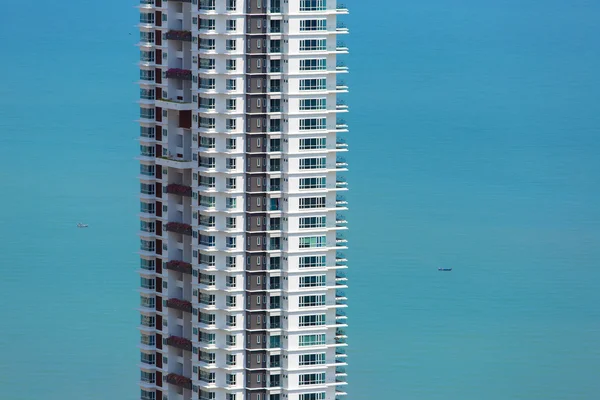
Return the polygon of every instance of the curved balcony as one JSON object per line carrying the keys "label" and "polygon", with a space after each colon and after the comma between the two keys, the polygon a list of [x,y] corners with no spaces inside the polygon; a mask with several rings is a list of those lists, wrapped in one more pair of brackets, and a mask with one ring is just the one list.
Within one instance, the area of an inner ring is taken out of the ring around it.
{"label": "curved balcony", "polygon": [[166,231],[171,232],[177,233],[189,236],[192,236],[192,229],[191,225],[183,223],[177,222],[168,222],[165,227]]}
{"label": "curved balcony", "polygon": [[177,310],[191,313],[192,311],[192,306],[191,302],[174,298],[167,300],[166,305],[169,308],[175,309]]}
{"label": "curved balcony", "polygon": [[166,380],[168,383],[173,384],[182,388],[190,390],[192,389],[192,383],[191,379],[181,375],[175,373],[171,373],[167,375]]}
{"label": "curved balcony", "polygon": [[192,79],[192,74],[191,70],[176,68],[171,68],[166,71],[166,77],[168,78],[172,78],[191,81]]}
{"label": "curved balcony", "polygon": [[170,184],[168,185],[167,186],[167,193],[172,194],[188,197],[192,197],[192,188],[189,186],[178,184]]}
{"label": "curved balcony", "polygon": [[188,351],[192,351],[192,342],[189,340],[181,337],[175,336],[171,336],[166,340],[167,344],[167,345],[183,350]]}
{"label": "curved balcony", "polygon": [[191,31],[183,30],[169,30],[166,34],[165,36],[167,40],[174,40],[190,42],[192,41],[192,35]]}
{"label": "curved balcony", "polygon": [[192,265],[189,263],[183,261],[175,260],[171,260],[166,263],[166,269],[179,272],[188,274],[192,275]]}

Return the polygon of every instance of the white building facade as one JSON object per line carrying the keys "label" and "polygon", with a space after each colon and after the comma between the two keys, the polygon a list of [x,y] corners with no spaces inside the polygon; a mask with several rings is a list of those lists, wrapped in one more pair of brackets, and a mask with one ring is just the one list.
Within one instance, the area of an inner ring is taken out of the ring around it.
{"label": "white building facade", "polygon": [[141,400],[335,400],[345,397],[346,373],[345,256],[347,223],[342,212],[348,208],[342,192],[348,189],[342,173],[348,169],[342,154],[348,147],[340,136],[348,130],[341,115],[349,110],[337,96],[348,91],[340,76],[348,72],[337,56],[349,52],[337,36],[349,33],[337,19],[349,11],[334,0],[140,0],[140,156],[140,365]]}

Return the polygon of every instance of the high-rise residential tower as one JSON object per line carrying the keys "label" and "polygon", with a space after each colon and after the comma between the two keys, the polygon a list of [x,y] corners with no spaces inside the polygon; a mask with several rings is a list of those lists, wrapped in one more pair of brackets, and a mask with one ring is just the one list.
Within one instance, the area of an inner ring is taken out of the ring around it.
{"label": "high-rise residential tower", "polygon": [[348,11],[334,0],[141,0],[140,11],[140,227],[141,288],[140,293],[140,377],[141,400],[338,400],[345,395],[346,298],[345,219],[340,213],[348,206],[341,193],[348,189],[342,174],[348,166],[340,156],[348,147],[338,135],[348,130],[340,115],[348,109],[337,97],[348,90],[339,77],[348,71],[336,58],[348,52],[337,36],[349,32],[336,20]]}

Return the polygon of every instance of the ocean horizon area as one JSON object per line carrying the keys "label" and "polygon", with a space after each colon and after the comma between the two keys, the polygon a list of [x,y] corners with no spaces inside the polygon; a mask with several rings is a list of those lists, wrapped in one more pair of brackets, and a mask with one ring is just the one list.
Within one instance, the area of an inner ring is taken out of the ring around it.
{"label": "ocean horizon area", "polygon": [[[344,59],[351,72],[343,78],[351,92],[342,98],[348,103],[348,174],[349,227],[348,351],[348,400],[597,400],[600,392],[600,119],[599,1],[583,0],[423,0],[416,2],[384,0],[376,2],[345,1],[351,15],[339,18],[351,31],[343,40],[351,51]],[[0,397],[9,400],[139,400],[138,230],[139,226],[138,104],[138,2],[109,0],[81,2],[6,2],[0,32],[4,45],[0,92],[0,176],[2,184],[0,223],[2,319],[0,341]],[[89,224],[88,229],[77,229],[78,222]]]}

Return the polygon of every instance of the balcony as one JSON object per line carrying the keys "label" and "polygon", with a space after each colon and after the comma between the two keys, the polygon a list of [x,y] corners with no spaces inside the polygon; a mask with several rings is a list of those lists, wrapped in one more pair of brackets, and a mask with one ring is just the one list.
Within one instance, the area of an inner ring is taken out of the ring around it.
{"label": "balcony", "polygon": [[192,236],[192,226],[184,223],[176,222],[168,222],[166,225],[166,231],[171,232],[177,233],[189,236]]}
{"label": "balcony", "polygon": [[348,126],[345,120],[341,119],[340,119],[336,121],[336,128],[337,130],[346,129],[348,128]]}
{"label": "balcony", "polygon": [[192,265],[189,263],[183,261],[175,260],[171,260],[166,263],[166,269],[179,272],[188,274],[192,275]]}
{"label": "balcony", "polygon": [[181,311],[192,313],[192,304],[188,301],[172,298],[174,299],[168,299],[166,303],[167,307]]}
{"label": "balcony", "polygon": [[176,40],[190,42],[192,41],[192,35],[191,31],[183,30],[169,30],[165,35],[167,40]]}
{"label": "balcony", "polygon": [[269,53],[281,53],[281,47],[279,46],[273,46],[269,48]]}
{"label": "balcony", "polygon": [[167,375],[166,380],[168,383],[173,384],[182,388],[185,389],[191,390],[192,388],[192,383],[191,379],[181,375],[173,373],[171,373]]}
{"label": "balcony", "polygon": [[279,223],[271,223],[273,224],[269,224],[269,230],[281,230],[281,224]]}
{"label": "balcony", "polygon": [[345,4],[339,3],[336,6],[336,12],[341,13],[348,13],[348,9]]}
{"label": "balcony", "polygon": [[172,194],[188,197],[192,197],[192,188],[189,186],[187,186],[179,184],[171,184],[167,185],[167,193]]}
{"label": "balcony", "polygon": [[167,70],[166,75],[167,78],[172,78],[191,81],[192,79],[192,74],[191,70],[175,68],[171,68]]}
{"label": "balcony", "polygon": [[192,351],[192,342],[189,340],[181,337],[175,336],[170,336],[167,340],[167,345],[183,350],[188,351]]}
{"label": "balcony", "polygon": [[[191,160],[187,159],[183,157],[170,156],[164,157],[166,156],[156,157],[156,164],[162,166],[180,169],[190,169],[194,167],[195,163]],[[156,107],[169,108],[164,106],[165,103],[159,104],[165,100],[156,101]],[[192,103],[179,103],[191,107],[192,107]]]}

